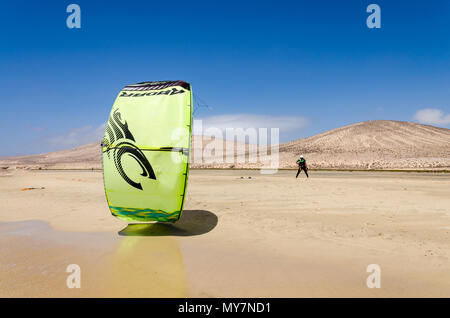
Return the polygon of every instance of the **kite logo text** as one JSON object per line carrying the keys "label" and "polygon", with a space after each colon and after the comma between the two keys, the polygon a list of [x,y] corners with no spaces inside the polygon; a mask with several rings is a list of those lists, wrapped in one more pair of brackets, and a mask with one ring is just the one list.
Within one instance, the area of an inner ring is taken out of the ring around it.
{"label": "kite logo text", "polygon": [[180,90],[174,87],[174,88],[158,92],[137,93],[128,93],[124,91],[122,91],[121,95],[118,97],[140,97],[149,96],[162,95],[166,95],[170,96],[184,93],[185,92],[184,90]]}

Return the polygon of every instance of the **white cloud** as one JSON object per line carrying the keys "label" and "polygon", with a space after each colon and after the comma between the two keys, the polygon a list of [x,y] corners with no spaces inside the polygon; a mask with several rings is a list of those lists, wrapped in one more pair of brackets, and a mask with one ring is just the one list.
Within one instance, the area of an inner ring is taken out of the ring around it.
{"label": "white cloud", "polygon": [[[227,115],[221,115],[199,118],[194,121],[202,120],[202,123],[203,135],[208,128],[217,128],[223,132],[227,128],[241,128],[245,129],[250,128],[279,128],[281,135],[291,134],[296,138],[297,133],[303,128],[307,126],[310,122],[308,118],[300,116],[276,116],[247,114],[231,114]],[[97,127],[89,126],[85,126],[69,130],[63,134],[46,138],[45,142],[50,146],[52,150],[66,149],[83,145],[94,142],[100,142],[104,135],[106,124],[105,122]],[[197,128],[194,124],[194,134],[202,134]]]}
{"label": "white cloud", "polygon": [[[234,129],[241,128],[245,130],[249,128],[259,129],[260,128],[266,128],[268,129],[267,133],[270,135],[271,128],[278,128],[281,141],[291,140],[298,137],[301,130],[307,126],[310,122],[308,118],[300,116],[276,116],[252,114],[229,114],[225,115],[220,115],[201,118],[196,118],[194,122],[193,133],[196,135],[211,135],[210,132],[215,135],[220,131],[225,140],[229,137],[225,132],[227,128],[232,128]],[[197,125],[199,120],[201,120],[201,127]],[[269,141],[269,143],[275,142],[277,141]]]}
{"label": "white cloud", "polygon": [[46,142],[51,146],[55,148],[68,148],[75,147],[94,142],[98,141],[99,142],[103,137],[106,126],[106,123],[104,123],[99,126],[95,128],[91,126],[85,126],[77,128],[72,129],[63,134],[56,136],[51,137],[46,139]]}
{"label": "white cloud", "polygon": [[443,110],[438,109],[426,108],[427,109],[422,109],[417,111],[414,117],[414,119],[415,119],[421,123],[427,124],[440,125],[445,125],[450,124],[450,114],[444,114]]}
{"label": "white cloud", "polygon": [[212,127],[224,130],[227,128],[241,128],[245,129],[250,128],[279,128],[281,132],[289,132],[306,127],[309,123],[309,119],[299,116],[272,116],[266,115],[244,114],[231,114],[227,115],[219,115],[195,119],[198,120],[202,120],[203,131]]}

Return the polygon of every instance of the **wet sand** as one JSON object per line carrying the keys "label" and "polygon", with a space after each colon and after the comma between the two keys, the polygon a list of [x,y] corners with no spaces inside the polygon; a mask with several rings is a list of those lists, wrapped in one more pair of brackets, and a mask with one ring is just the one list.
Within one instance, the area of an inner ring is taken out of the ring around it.
{"label": "wet sand", "polygon": [[[101,171],[24,171],[2,172],[0,178],[0,297],[9,297],[301,297],[450,297],[450,174],[375,172],[323,172],[311,171],[309,180],[303,175],[295,180],[295,171],[282,171],[274,175],[261,175],[258,171],[194,170],[190,175],[185,213],[176,225],[166,224],[128,225],[110,215],[104,196]],[[68,264],[78,264],[81,268],[81,289],[69,289],[66,285]],[[369,289],[366,285],[368,264],[378,264],[381,268],[381,289]]]}

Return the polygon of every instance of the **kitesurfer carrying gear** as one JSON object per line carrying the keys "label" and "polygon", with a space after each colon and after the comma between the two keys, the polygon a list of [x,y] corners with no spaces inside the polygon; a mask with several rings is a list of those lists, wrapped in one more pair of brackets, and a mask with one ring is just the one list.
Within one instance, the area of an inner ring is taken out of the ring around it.
{"label": "kitesurfer carrying gear", "polygon": [[300,158],[297,160],[298,170],[296,177],[296,179],[302,170],[303,170],[308,178],[309,178],[307,170],[308,169],[307,166],[306,161],[303,155],[300,155]]}

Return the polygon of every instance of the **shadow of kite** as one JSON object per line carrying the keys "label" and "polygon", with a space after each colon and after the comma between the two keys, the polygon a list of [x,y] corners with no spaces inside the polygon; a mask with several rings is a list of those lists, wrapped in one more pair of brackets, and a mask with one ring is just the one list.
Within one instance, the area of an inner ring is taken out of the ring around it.
{"label": "shadow of kite", "polygon": [[129,224],[125,228],[118,232],[119,235],[124,236],[190,236],[201,235],[209,232],[214,229],[218,222],[218,217],[212,212],[204,210],[184,210],[180,219],[180,220],[174,223],[159,222],[153,223],[135,223]]}

